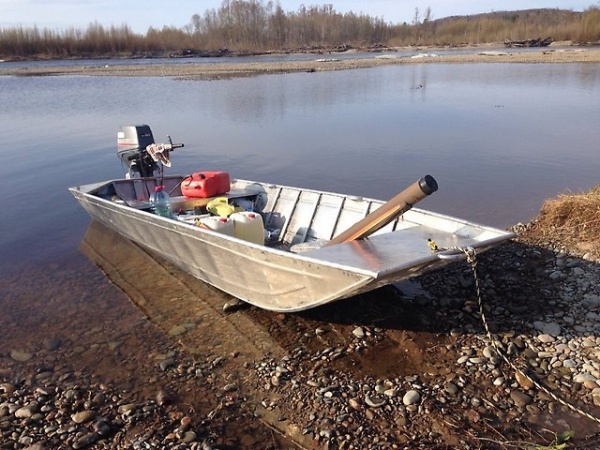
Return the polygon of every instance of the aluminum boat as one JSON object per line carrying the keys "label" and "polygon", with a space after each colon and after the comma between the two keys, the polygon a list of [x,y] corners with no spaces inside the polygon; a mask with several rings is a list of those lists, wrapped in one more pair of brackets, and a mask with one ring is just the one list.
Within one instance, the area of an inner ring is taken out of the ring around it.
{"label": "aluminum boat", "polygon": [[[151,166],[142,170],[147,146],[136,142],[138,159],[131,157],[132,148],[121,149],[130,170],[128,177],[69,188],[71,192],[91,217],[144,248],[159,255],[190,274],[243,301],[264,309],[283,312],[301,311],[362,293],[430,271],[463,257],[465,248],[483,251],[513,237],[513,233],[413,207],[411,201],[405,201],[402,208],[390,209],[390,202],[341,194],[232,178],[228,190],[218,195],[219,201],[250,211],[260,219],[262,238],[251,240],[222,230],[201,226],[201,219],[211,215],[206,208],[215,198],[200,198],[183,195],[182,186],[190,178],[184,175],[150,174]],[[169,195],[173,213],[167,217],[155,214],[150,200],[156,185],[161,185]],[[365,220],[371,224],[363,234],[355,234],[344,240],[339,239]],[[177,145],[165,144],[161,155],[150,161],[158,165],[168,161],[168,152]],[[416,184],[421,187],[432,184],[432,177],[425,177]],[[387,217],[377,219],[378,210],[391,212]]]}

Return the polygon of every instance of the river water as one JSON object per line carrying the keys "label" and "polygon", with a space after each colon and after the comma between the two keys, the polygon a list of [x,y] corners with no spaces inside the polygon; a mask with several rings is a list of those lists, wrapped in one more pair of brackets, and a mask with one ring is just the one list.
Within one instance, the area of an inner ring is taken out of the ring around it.
{"label": "river water", "polygon": [[[264,76],[217,81],[184,81],[165,78],[75,77],[0,77],[1,180],[0,307],[5,340],[17,327],[55,320],[59,328],[67,310],[72,312],[83,302],[93,303],[110,294],[121,298],[78,247],[91,220],[66,190],[69,186],[120,177],[123,173],[116,155],[116,135],[119,125],[145,123],[152,127],[156,141],[163,142],[169,133],[175,142],[185,142],[185,148],[173,154],[173,173],[203,170],[226,170],[237,177],[387,199],[427,173],[436,177],[441,189],[418,206],[502,228],[532,219],[545,199],[564,192],[586,190],[599,183],[600,101],[600,66],[592,64],[410,64],[358,70]],[[96,319],[81,316],[79,326],[84,328]]]}

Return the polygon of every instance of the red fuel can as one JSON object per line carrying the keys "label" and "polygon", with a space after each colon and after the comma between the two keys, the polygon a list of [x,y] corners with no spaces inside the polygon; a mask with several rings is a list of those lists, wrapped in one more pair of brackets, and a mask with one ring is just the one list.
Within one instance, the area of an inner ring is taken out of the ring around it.
{"label": "red fuel can", "polygon": [[225,193],[230,190],[230,180],[228,172],[197,172],[185,178],[184,179],[181,184],[181,189],[184,196],[198,198],[208,198],[217,196]]}

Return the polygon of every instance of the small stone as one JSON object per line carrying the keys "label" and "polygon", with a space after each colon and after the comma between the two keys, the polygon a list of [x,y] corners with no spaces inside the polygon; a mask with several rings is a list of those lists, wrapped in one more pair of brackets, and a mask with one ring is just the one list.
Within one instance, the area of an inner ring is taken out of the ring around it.
{"label": "small stone", "polygon": [[383,397],[366,395],[365,398],[365,402],[369,407],[376,408],[383,406],[386,402],[386,399]]}
{"label": "small stone", "polygon": [[80,424],[85,423],[95,418],[96,414],[94,411],[86,410],[87,411],[83,411],[75,413],[71,415],[71,418],[75,423]]}
{"label": "small stone", "polygon": [[11,358],[16,361],[23,362],[29,361],[33,356],[33,354],[25,351],[13,349],[10,353]]}
{"label": "small stone", "polygon": [[493,382],[494,386],[500,386],[504,385],[506,381],[504,377],[497,377]]}
{"label": "small stone", "polygon": [[361,404],[359,399],[355,398],[351,398],[348,402],[350,407],[353,409],[357,411],[359,411],[362,409]]}
{"label": "small stone", "polygon": [[388,397],[392,398],[396,396],[397,392],[398,391],[394,388],[392,388],[384,391],[383,394],[387,396]]}
{"label": "small stone", "polygon": [[82,449],[91,445],[98,441],[99,437],[98,433],[94,432],[90,432],[82,436],[73,443],[73,448],[77,450],[78,449]]}
{"label": "small stone", "polygon": [[93,427],[94,431],[98,433],[101,436],[105,436],[103,437],[110,435],[111,431],[110,425],[105,421],[103,420],[99,420],[99,421],[95,423]]}
{"label": "small stone", "polygon": [[514,390],[510,392],[510,396],[514,403],[517,407],[522,407],[531,404],[533,400],[530,396],[520,391]]}
{"label": "small stone", "polygon": [[469,358],[469,360],[470,363],[480,365],[478,364],[483,364],[487,362],[487,358],[481,357],[473,357]]}
{"label": "small stone", "polygon": [[236,311],[243,307],[246,303],[241,300],[235,298],[230,300],[223,305],[223,312],[227,313],[231,313]]}
{"label": "small stone", "polygon": [[448,394],[453,395],[455,395],[459,393],[459,389],[454,383],[450,382],[447,382],[445,386],[445,390]]}
{"label": "small stone", "polygon": [[483,356],[489,359],[494,358],[495,358],[498,356],[498,352],[496,350],[493,346],[488,346],[484,348],[483,352]]}
{"label": "small stone", "polygon": [[38,410],[39,409],[37,404],[28,404],[30,405],[23,406],[16,410],[14,414],[16,418],[31,418]]}
{"label": "small stone", "polygon": [[169,335],[172,336],[178,336],[184,334],[187,330],[187,328],[183,325],[179,325],[172,327],[169,332]]}
{"label": "small stone", "polygon": [[527,390],[531,389],[534,385],[533,381],[519,370],[518,369],[515,373],[515,377],[517,382],[523,389]]}
{"label": "small stone", "polygon": [[573,377],[573,381],[576,383],[582,384],[586,382],[587,381],[596,381],[596,379],[593,375],[586,373],[579,373]]}
{"label": "small stone", "polygon": [[550,343],[555,341],[555,338],[549,334],[541,334],[537,336],[537,338],[538,340],[543,343]]}
{"label": "small stone", "polygon": [[175,363],[174,359],[170,358],[166,358],[168,359],[165,359],[159,363],[159,366],[162,371],[166,371],[169,368],[175,365]]}
{"label": "small stone", "polygon": [[14,385],[10,383],[1,383],[0,386],[0,392],[4,392],[6,394],[12,394],[15,390],[16,389]]}
{"label": "small stone", "polygon": [[48,339],[44,339],[43,344],[45,349],[49,351],[52,351],[57,350],[61,343],[61,340],[57,338],[46,338]]}
{"label": "small stone", "polygon": [[118,410],[119,414],[121,414],[128,415],[133,413],[137,409],[137,405],[133,403],[129,404],[127,404],[119,406]]}
{"label": "small stone", "polygon": [[555,323],[547,323],[544,328],[545,334],[555,337],[559,336],[561,333],[561,327],[559,324]]}
{"label": "small stone", "polygon": [[355,337],[360,339],[364,338],[365,334],[364,329],[361,327],[356,327],[352,332],[352,333]]}
{"label": "small stone", "polygon": [[195,432],[190,430],[191,431],[186,431],[183,436],[182,441],[184,443],[191,443],[196,441],[197,437],[196,433]]}
{"label": "small stone", "polygon": [[600,388],[597,388],[592,391],[592,399],[595,406],[600,406]]}
{"label": "small stone", "polygon": [[187,416],[186,416],[181,419],[179,429],[183,431],[184,431],[188,430],[191,424],[191,418]]}
{"label": "small stone", "polygon": [[571,368],[575,368],[577,365],[576,361],[575,361],[571,359],[567,359],[563,361],[563,367],[571,369]]}
{"label": "small stone", "polygon": [[171,397],[166,390],[162,389],[161,389],[157,392],[156,397],[156,401],[159,406],[163,406],[172,403],[172,401]]}
{"label": "small stone", "polygon": [[412,405],[413,405],[419,402],[421,398],[421,396],[419,392],[415,390],[409,390],[403,397],[403,404],[407,406]]}

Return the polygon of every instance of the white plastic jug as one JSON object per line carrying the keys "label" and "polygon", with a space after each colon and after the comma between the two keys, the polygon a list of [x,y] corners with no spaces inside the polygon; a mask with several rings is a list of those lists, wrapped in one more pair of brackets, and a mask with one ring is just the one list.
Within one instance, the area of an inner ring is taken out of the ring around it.
{"label": "white plastic jug", "polygon": [[208,216],[200,219],[200,223],[205,226],[212,230],[231,236],[235,236],[234,222],[230,218],[214,216]]}
{"label": "white plastic jug", "polygon": [[241,239],[255,243],[255,244],[264,245],[264,226],[262,217],[259,213],[244,211],[231,214],[230,219],[232,219],[234,223],[235,236]]}

